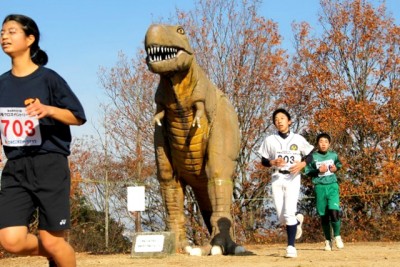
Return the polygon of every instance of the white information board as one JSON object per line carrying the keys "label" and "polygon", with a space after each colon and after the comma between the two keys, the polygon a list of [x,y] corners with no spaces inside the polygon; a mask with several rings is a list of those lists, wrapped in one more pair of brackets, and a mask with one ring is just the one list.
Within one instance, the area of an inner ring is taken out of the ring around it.
{"label": "white information board", "polygon": [[130,187],[127,187],[127,201],[128,211],[145,211],[145,186],[134,186]]}
{"label": "white information board", "polygon": [[162,235],[138,235],[136,241],[134,251],[137,252],[162,252],[163,250],[164,240],[164,236]]}

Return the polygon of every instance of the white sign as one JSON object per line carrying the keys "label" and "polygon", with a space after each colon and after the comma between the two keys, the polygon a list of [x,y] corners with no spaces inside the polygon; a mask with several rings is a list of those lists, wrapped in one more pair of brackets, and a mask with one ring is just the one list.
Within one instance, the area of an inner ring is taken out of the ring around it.
{"label": "white sign", "polygon": [[145,211],[145,187],[143,186],[137,186],[135,187],[127,187],[127,201],[128,211]]}
{"label": "white sign", "polygon": [[136,237],[136,241],[134,251],[137,252],[162,252],[163,248],[164,240],[164,236],[162,235],[139,235]]}

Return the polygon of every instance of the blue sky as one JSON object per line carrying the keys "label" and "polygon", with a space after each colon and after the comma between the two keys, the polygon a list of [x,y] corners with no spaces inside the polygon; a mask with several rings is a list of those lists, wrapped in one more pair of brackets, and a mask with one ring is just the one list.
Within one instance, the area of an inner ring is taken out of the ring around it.
{"label": "blue sky", "polygon": [[[72,126],[72,133],[76,137],[86,134],[96,134],[93,125],[98,125],[99,103],[104,101],[104,92],[99,83],[97,73],[100,67],[113,67],[117,60],[118,53],[122,52],[130,58],[134,56],[138,48],[143,47],[143,41],[145,33],[149,25],[160,18],[168,18],[175,14],[176,7],[186,11],[194,7],[194,0],[64,0],[42,0],[38,1],[18,0],[1,0],[0,15],[1,22],[9,13],[17,13],[27,15],[34,19],[40,28],[41,34],[40,46],[49,55],[49,62],[46,66],[53,69],[65,78],[84,106],[88,120],[86,124],[80,127]],[[289,48],[292,40],[291,23],[294,22],[306,21],[315,26],[319,9],[319,0],[264,0],[259,11],[260,15],[279,23],[280,34],[284,37],[284,48]],[[386,0],[388,10],[396,19],[396,24],[399,24],[400,16],[400,0]],[[1,52],[0,59],[0,73],[10,70],[10,58]]]}

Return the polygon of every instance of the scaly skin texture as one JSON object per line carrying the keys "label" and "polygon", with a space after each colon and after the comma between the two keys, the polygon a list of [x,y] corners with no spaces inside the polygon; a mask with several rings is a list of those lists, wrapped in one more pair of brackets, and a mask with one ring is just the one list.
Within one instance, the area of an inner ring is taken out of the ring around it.
{"label": "scaly skin texture", "polygon": [[175,232],[178,248],[183,249],[187,244],[184,211],[184,188],[188,185],[192,188],[206,224],[211,236],[210,246],[203,250],[202,254],[209,254],[212,246],[220,246],[223,254],[235,254],[236,244],[232,239],[232,218],[230,212],[233,190],[233,174],[235,170],[240,144],[240,140],[237,116],[227,97],[218,89],[211,82],[196,62],[192,49],[182,27],[167,25],[150,25],[145,37],[146,60],[150,71],[160,75],[160,82],[155,95],[157,110],[154,120],[155,124],[155,131],[154,140],[158,178],[167,213],[167,224],[170,230]]}

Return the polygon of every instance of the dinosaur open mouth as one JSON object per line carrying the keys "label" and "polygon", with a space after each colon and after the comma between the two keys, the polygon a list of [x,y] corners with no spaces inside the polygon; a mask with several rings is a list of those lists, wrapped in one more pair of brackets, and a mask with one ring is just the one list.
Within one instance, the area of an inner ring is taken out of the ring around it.
{"label": "dinosaur open mouth", "polygon": [[148,56],[150,62],[157,62],[165,60],[169,60],[175,58],[176,58],[179,49],[174,47],[156,46],[152,46],[147,48],[147,52]]}

